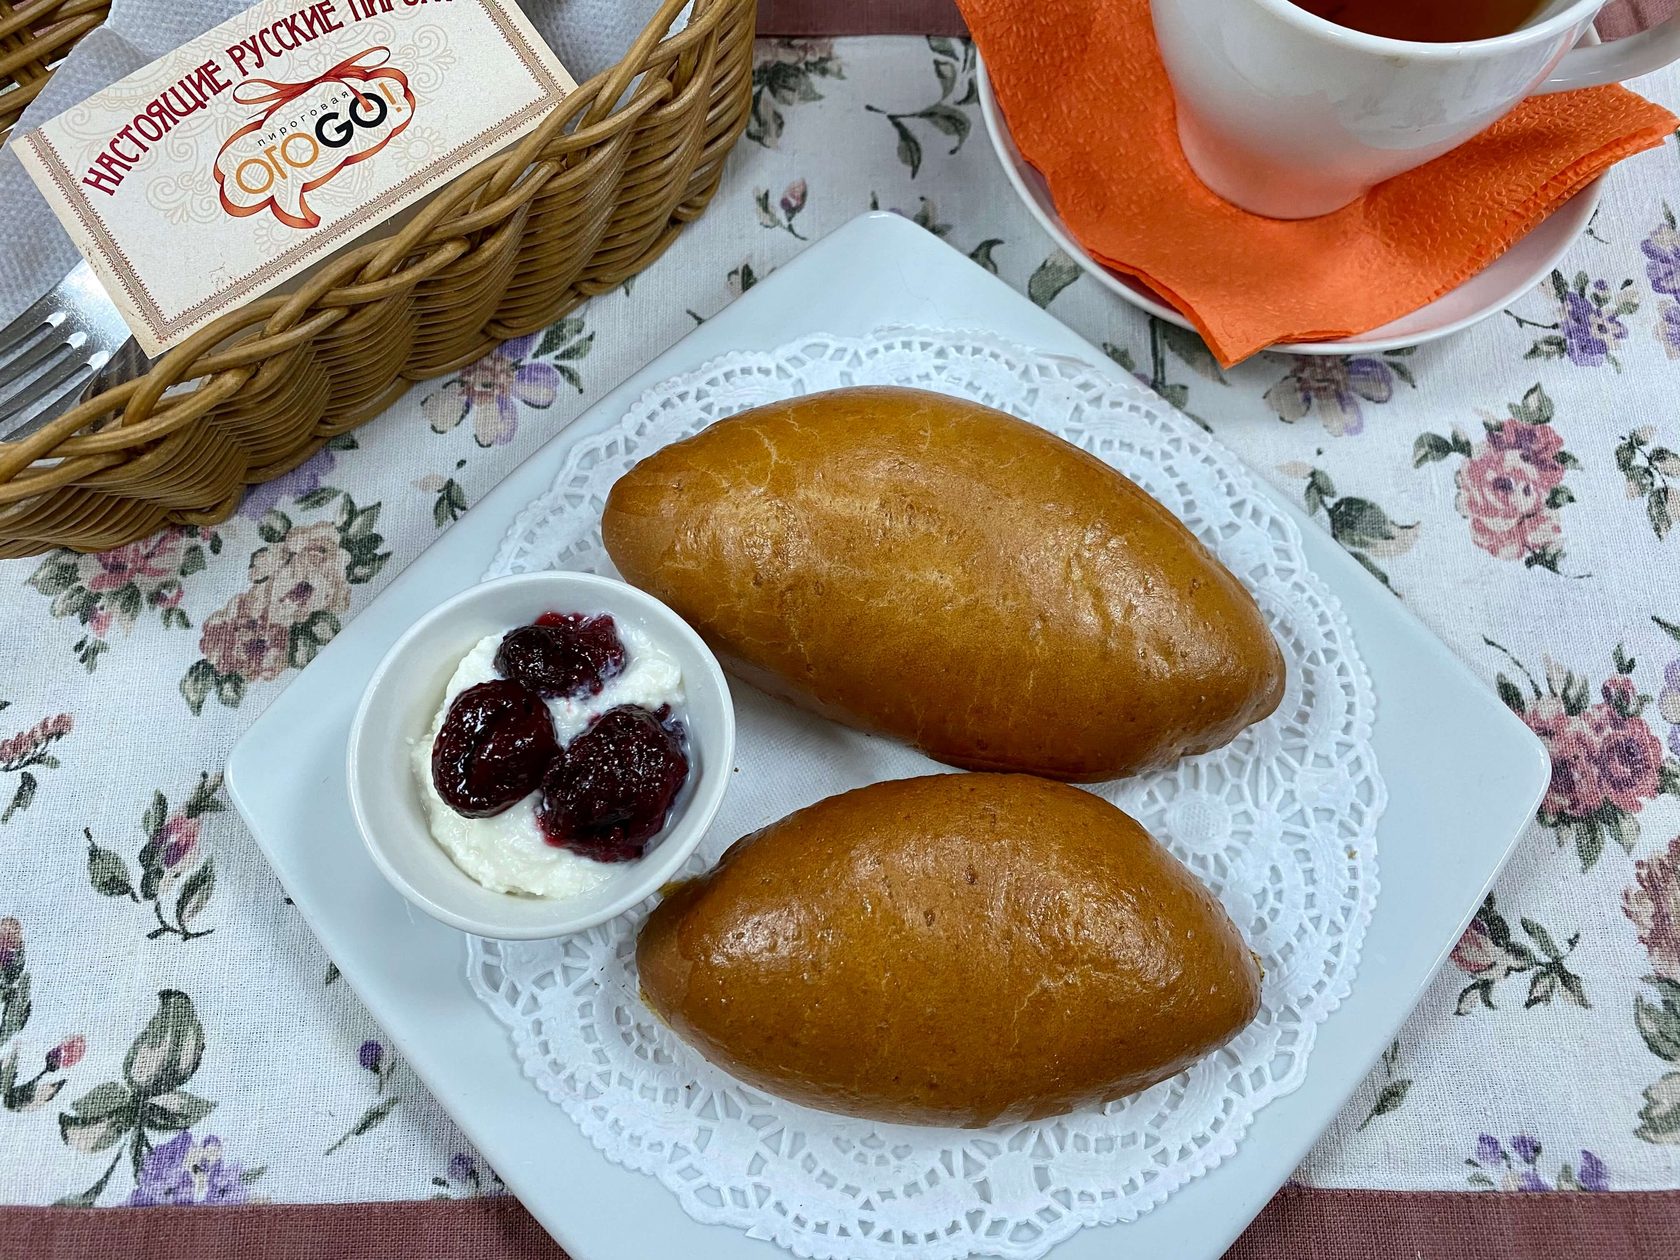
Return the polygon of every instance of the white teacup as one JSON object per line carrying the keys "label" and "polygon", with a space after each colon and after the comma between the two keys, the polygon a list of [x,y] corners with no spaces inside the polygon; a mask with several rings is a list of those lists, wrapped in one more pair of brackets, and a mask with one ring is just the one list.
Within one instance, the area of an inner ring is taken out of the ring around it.
{"label": "white teacup", "polygon": [[1378,183],[1441,155],[1495,122],[1527,96],[1620,81],[1658,68],[1680,57],[1680,15],[1638,35],[1594,47],[1574,48],[1607,0],[1549,0],[1527,24],[1504,36],[1461,43],[1408,42],[1369,35],[1326,21],[1285,0],[1151,0],[1155,30],[1177,103],[1177,128],[1187,160],[1203,182],[1222,197],[1255,213],[1286,219],[1313,217],[1344,206]]}

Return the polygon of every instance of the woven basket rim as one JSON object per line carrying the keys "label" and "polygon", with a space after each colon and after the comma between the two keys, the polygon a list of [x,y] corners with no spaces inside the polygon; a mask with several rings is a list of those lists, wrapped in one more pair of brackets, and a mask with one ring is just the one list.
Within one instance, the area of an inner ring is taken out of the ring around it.
{"label": "woven basket rim", "polygon": [[[694,0],[683,29],[670,30],[688,0],[664,0],[623,59],[579,84],[527,137],[445,183],[394,233],[353,242],[326,257],[295,290],[264,295],[220,315],[162,356],[144,375],[83,401],[27,437],[0,442],[0,556],[60,532],[50,527],[55,504],[83,536],[108,515],[82,492],[128,496],[130,517],[161,512],[183,522],[199,511],[171,503],[175,482],[148,496],[143,461],[161,447],[191,448],[202,425],[258,380],[266,364],[333,343],[381,312],[441,283],[447,292],[482,293],[493,282],[496,300],[512,301],[514,273],[505,269],[487,281],[483,268],[527,244],[520,234],[541,205],[617,226],[618,235],[598,238],[563,300],[571,306],[603,288],[598,277],[647,265],[715,191],[723,156],[744,125],[750,97],[754,0]],[[387,386],[356,388],[351,415],[319,420],[294,442],[275,437],[261,448],[284,446],[299,463],[326,437],[371,417],[366,409],[396,388],[467,362],[525,326],[542,306],[526,283],[512,315],[493,307],[476,333],[454,324],[445,355],[427,354],[419,367],[393,368]],[[37,0],[21,12],[105,11],[99,0]],[[436,321],[428,326],[410,305],[406,344],[437,345]],[[283,460],[253,453],[247,466],[273,476]],[[16,0],[0,0],[0,22],[20,30]],[[221,497],[202,509],[207,520],[227,515]],[[565,244],[540,246],[539,265]]]}

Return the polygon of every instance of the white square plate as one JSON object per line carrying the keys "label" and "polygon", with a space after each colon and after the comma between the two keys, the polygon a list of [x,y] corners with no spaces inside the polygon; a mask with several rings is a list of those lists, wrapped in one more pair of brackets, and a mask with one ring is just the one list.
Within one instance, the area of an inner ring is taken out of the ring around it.
{"label": "white square plate", "polygon": [[[502,1028],[468,989],[461,934],[416,912],[380,877],[355,833],[344,784],[345,744],[351,717],[368,677],[387,648],[420,614],[480,579],[517,512],[549,486],[576,437],[613,424],[648,387],[732,350],[765,350],[817,331],[857,337],[892,324],[976,329],[1117,372],[1104,355],[1001,282],[929,234],[894,215],[860,217],[797,258],[628,380],[520,467],[394,581],[258,720],[232,753],[226,777],[232,797],[292,898],[344,975],[419,1075],[515,1193],[576,1260],[643,1260],[653,1254],[696,1260],[779,1260],[786,1253],[729,1228],[696,1224],[655,1179],[612,1165],[523,1077]],[[1389,1043],[1468,922],[1547,786],[1550,766],[1540,742],[1455,657],[1316,525],[1286,503],[1301,526],[1308,561],[1340,598],[1370,671],[1378,704],[1373,740],[1391,799],[1378,831],[1382,889],[1352,994],[1322,1025],[1303,1086],[1262,1110],[1233,1157],[1133,1223],[1081,1231],[1052,1251],[1053,1260],[1108,1260],[1117,1255],[1217,1260],[1298,1164]]]}

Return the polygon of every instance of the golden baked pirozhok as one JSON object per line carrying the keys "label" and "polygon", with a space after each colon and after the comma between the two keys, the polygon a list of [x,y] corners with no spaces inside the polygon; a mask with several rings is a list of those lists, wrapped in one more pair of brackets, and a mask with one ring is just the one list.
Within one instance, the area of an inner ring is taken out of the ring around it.
{"label": "golden baked pirozhok", "polygon": [[1167,765],[1180,757],[1218,747],[1275,709],[1284,691],[1283,658],[1250,594],[1166,508],[1108,465],[1037,426],[983,406],[928,392],[897,388],[852,388],[772,404],[734,416],[653,454],[615,483],[603,517],[604,544],[624,577],[665,601],[700,632],[732,673],[778,696],[848,725],[893,736],[950,765],[1091,782]]}
{"label": "golden baked pirozhok", "polygon": [[823,800],[735,843],[712,871],[671,891],[642,928],[636,953],[644,999],[655,1013],[707,1057],[749,1084],[810,1106],[888,1122],[976,1126],[1055,1115],[1130,1094],[1171,1076],[1236,1035],[1259,1011],[1260,966],[1211,892],[1125,813],[1087,791],[1023,775],[949,774],[875,784]]}

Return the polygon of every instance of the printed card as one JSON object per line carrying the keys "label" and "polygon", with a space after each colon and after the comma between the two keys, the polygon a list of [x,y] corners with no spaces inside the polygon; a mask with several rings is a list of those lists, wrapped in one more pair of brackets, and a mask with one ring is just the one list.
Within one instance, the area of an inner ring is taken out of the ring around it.
{"label": "printed card", "polygon": [[282,283],[526,134],[577,85],[511,0],[266,0],[15,140],[18,154],[147,352],[155,356],[216,317]]}

